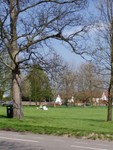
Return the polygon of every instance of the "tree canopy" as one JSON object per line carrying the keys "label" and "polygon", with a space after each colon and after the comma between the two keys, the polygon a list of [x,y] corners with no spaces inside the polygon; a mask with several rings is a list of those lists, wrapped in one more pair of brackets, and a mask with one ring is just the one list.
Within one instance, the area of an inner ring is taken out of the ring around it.
{"label": "tree canopy", "polygon": [[31,93],[29,98],[32,100],[37,101],[35,102],[39,101],[39,102],[48,100],[50,99],[52,95],[50,86],[49,81],[49,80],[46,74],[43,70],[39,69],[40,68],[36,65],[35,66],[34,64],[30,70],[29,74],[27,76],[27,80],[29,81],[30,85],[30,93]]}

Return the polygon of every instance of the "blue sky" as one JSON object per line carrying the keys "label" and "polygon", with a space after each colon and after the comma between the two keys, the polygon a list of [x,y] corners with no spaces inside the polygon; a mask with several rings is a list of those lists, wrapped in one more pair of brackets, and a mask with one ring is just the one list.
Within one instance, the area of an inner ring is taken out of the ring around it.
{"label": "blue sky", "polygon": [[[64,61],[68,62],[70,65],[71,66],[75,66],[76,67],[80,65],[81,64],[86,62],[82,57],[78,55],[73,52],[71,52],[67,47],[67,49],[62,46],[63,45],[58,45],[58,43],[55,43],[55,48],[58,54],[62,57]],[[95,2],[97,1],[92,2],[92,0],[89,0],[89,7],[84,11],[82,12],[85,13],[86,20],[88,18],[92,18],[89,16],[97,15],[96,8],[95,10],[94,2]],[[89,42],[90,44],[88,45],[92,45],[91,41]],[[92,32],[91,35],[96,33]],[[90,22],[90,19],[89,20]]]}
{"label": "blue sky", "polygon": [[57,46],[56,51],[57,49],[57,52],[64,60],[65,61],[69,63],[71,67],[72,65],[74,67],[75,66],[76,67],[82,63],[86,61],[82,58],[82,57],[78,55],[73,52],[72,52],[68,49],[67,49],[62,46]]}

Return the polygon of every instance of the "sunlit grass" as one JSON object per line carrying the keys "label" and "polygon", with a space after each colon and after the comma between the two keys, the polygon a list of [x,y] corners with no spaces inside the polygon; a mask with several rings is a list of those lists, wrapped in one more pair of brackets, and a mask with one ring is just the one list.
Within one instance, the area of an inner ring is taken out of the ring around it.
{"label": "sunlit grass", "polygon": [[56,107],[57,108],[51,108],[50,107],[48,111],[40,110],[36,109],[36,107],[25,107],[23,108],[24,112],[24,118],[21,120],[12,119],[5,117],[7,116],[5,107],[0,107],[0,129],[10,130],[19,131],[28,131],[36,133],[45,134],[63,135],[74,136],[83,136],[92,137],[94,138],[95,136],[100,138],[104,136],[104,137],[108,137],[112,138],[113,134],[113,122],[106,122],[107,111],[107,107],[84,107],[86,108],[78,107],[67,107],[69,108],[64,107],[60,108]]}

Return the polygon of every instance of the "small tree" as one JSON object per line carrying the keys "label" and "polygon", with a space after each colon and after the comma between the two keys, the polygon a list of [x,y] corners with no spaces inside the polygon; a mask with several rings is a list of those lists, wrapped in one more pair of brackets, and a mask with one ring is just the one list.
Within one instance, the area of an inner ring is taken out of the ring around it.
{"label": "small tree", "polygon": [[33,65],[31,69],[30,70],[29,74],[27,75],[27,79],[30,83],[30,99],[35,101],[37,105],[37,101],[40,102],[43,100],[47,100],[47,98],[51,98],[52,95],[50,86],[48,78],[46,74],[43,70],[40,69],[38,65]]}
{"label": "small tree", "polygon": [[66,100],[73,98],[71,97],[74,96],[76,84],[76,73],[70,68],[72,67],[69,67],[66,63],[65,67],[62,72],[62,76],[60,76],[60,81],[61,87],[59,89],[59,93],[63,94],[62,95],[62,98]]}

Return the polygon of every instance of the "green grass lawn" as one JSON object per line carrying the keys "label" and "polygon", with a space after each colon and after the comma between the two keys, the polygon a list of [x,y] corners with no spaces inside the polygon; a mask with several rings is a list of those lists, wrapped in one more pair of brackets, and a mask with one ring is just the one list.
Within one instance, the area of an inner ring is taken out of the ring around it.
{"label": "green grass lawn", "polygon": [[47,134],[61,135],[74,136],[84,136],[88,138],[108,138],[113,139],[113,122],[106,122],[107,114],[107,108],[105,107],[84,107],[86,108],[80,107],[71,107],[65,108],[67,107],[57,108],[52,108],[52,107],[47,111],[41,110],[37,110],[36,107],[28,107],[28,106],[23,108],[24,112],[24,118],[21,120],[12,119],[5,117],[7,116],[5,107],[0,107],[0,129],[3,130],[25,131],[29,131],[34,133]]}

